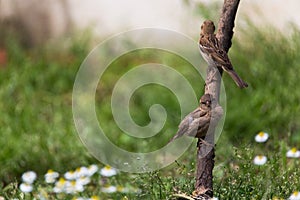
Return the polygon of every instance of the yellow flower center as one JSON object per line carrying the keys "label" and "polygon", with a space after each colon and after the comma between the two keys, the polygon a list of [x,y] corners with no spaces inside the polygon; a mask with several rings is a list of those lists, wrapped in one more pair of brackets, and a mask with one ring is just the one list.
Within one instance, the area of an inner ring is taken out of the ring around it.
{"label": "yellow flower center", "polygon": [[80,172],[81,170],[81,168],[77,168],[76,171],[76,172]]}
{"label": "yellow flower center", "polygon": [[262,155],[258,155],[258,157],[260,160],[264,158],[263,157]]}
{"label": "yellow flower center", "polygon": [[294,197],[295,196],[298,196],[299,192],[297,191],[293,192]]}
{"label": "yellow flower center", "polygon": [[258,136],[259,135],[261,137],[262,137],[266,134],[263,132],[259,132]]}
{"label": "yellow flower center", "polygon": [[105,167],[106,170],[111,170],[112,168],[112,167],[108,165],[106,166]]}
{"label": "yellow flower center", "polygon": [[123,191],[124,189],[124,187],[122,186],[117,186],[117,191]]}
{"label": "yellow flower center", "polygon": [[295,147],[294,147],[290,150],[294,153],[298,152],[297,151],[297,148]]}
{"label": "yellow flower center", "polygon": [[71,181],[71,185],[74,186],[76,185],[76,181],[72,180],[74,181]]}
{"label": "yellow flower center", "polygon": [[74,174],[76,172],[72,171],[68,171],[69,174]]}
{"label": "yellow flower center", "polygon": [[58,182],[61,184],[64,184],[65,183],[65,179],[61,177]]}
{"label": "yellow flower center", "polygon": [[93,196],[92,195],[91,200],[98,200],[101,199],[97,196]]}
{"label": "yellow flower center", "polygon": [[50,169],[46,172],[49,174],[55,172],[51,169]]}

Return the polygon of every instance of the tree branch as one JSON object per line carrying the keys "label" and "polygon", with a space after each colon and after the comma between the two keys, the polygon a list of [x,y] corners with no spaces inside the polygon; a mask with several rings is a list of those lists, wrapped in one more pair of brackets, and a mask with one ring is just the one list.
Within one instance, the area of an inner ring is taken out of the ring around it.
{"label": "tree branch", "polygon": [[240,0],[225,0],[224,3],[222,10],[222,11],[218,25],[218,30],[216,36],[218,38],[221,45],[226,52],[228,52],[229,48],[230,48],[232,43],[231,40],[233,36],[234,21],[236,16],[236,14],[239,4]]}
{"label": "tree branch", "polygon": [[[214,145],[214,138],[215,128],[218,122],[222,115],[222,109],[219,105],[220,86],[222,73],[222,69],[218,69],[214,66],[208,66],[207,71],[207,75],[205,89],[205,93],[211,95],[213,100],[212,109],[212,114],[210,127],[204,143],[200,138],[198,142],[197,159],[197,168],[196,177],[195,190],[192,195],[194,199],[198,199],[202,198],[207,199],[213,197],[213,173],[215,152]],[[218,38],[221,46],[227,53],[231,45],[231,41],[233,34],[234,22],[237,10],[240,0],[224,0],[224,2],[218,26],[217,38]]]}

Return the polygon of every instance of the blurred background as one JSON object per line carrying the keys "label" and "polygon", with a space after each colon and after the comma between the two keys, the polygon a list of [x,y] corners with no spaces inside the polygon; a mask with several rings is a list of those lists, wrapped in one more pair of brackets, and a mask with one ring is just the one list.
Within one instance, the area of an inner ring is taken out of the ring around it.
{"label": "blurred background", "polygon": [[[45,0],[41,1],[35,0],[29,0],[25,2],[18,0],[0,0],[0,17],[2,25],[19,28],[19,34],[25,38],[27,45],[37,45],[50,39],[70,34],[75,29],[81,30],[90,27],[97,36],[105,36],[115,34],[129,29],[143,27],[160,27],[179,31],[194,36],[198,36],[201,15],[199,15],[199,7],[207,6],[218,7],[222,1],[220,0],[178,0],[174,1],[170,0],[163,1],[155,0],[151,2],[134,0],[112,2],[108,0],[103,0],[99,1],[93,0],[82,1],[78,0]],[[245,24],[242,19],[246,16],[255,24],[264,27],[266,23],[270,24],[284,32],[290,23],[295,23],[298,27],[300,24],[300,17],[297,13],[297,9],[300,3],[296,0],[291,0],[284,2],[277,0],[267,0],[262,2],[258,0],[249,1],[245,0],[240,3],[236,22],[239,26]],[[211,12],[206,9],[206,15],[210,12],[211,17],[218,18],[219,12]]]}
{"label": "blurred background", "polygon": [[[0,143],[1,148],[0,155],[1,166],[0,171],[0,186],[5,187],[10,181],[18,180],[22,172],[32,169],[43,175],[50,167],[60,172],[82,165],[98,162],[85,149],[76,133],[72,117],[72,90],[77,71],[84,59],[95,45],[112,35],[135,28],[150,27],[166,28],[186,34],[197,41],[201,22],[208,17],[217,22],[223,1],[201,0],[159,0],[147,1],[135,0],[117,1],[103,0],[99,1],[91,0],[82,1],[78,0],[0,0],[0,132],[1,136]],[[281,1],[277,0],[242,0],[237,14],[233,42],[229,55],[238,73],[249,83],[250,87],[245,90],[238,89],[227,75],[223,75],[227,98],[227,110],[224,129],[218,144],[217,155],[217,162],[226,162],[233,153],[232,146],[246,145],[251,144],[251,138],[261,130],[271,133],[274,140],[281,140],[292,146],[300,143],[300,93],[298,73],[300,75],[300,31],[299,33],[300,17],[298,10],[300,4],[298,0]],[[113,62],[103,77],[103,84],[98,87],[96,97],[98,115],[104,125],[103,129],[110,133],[108,137],[118,145],[132,151],[150,151],[165,145],[177,128],[180,121],[180,108],[176,99],[170,92],[159,86],[147,86],[137,91],[132,99],[131,114],[138,124],[145,125],[149,122],[148,109],[154,103],[161,103],[168,112],[168,118],[164,128],[158,135],[160,139],[154,138],[140,142],[123,134],[114,122],[111,113],[110,102],[111,92],[115,83],[124,73],[137,65],[155,61],[173,67],[181,73],[185,75],[197,92],[198,99],[201,95],[204,82],[195,72],[194,68],[181,58],[174,57],[166,52],[155,53],[146,50],[130,53]],[[191,156],[195,154],[195,148],[190,148]],[[182,157],[187,160],[192,157],[184,156]]]}

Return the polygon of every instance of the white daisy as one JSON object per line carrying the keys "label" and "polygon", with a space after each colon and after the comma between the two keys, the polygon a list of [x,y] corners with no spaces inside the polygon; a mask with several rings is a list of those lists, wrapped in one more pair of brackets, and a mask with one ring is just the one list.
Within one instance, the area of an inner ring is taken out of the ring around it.
{"label": "white daisy", "polygon": [[102,192],[107,193],[113,193],[117,191],[117,188],[114,186],[108,185],[101,188],[101,190]]}
{"label": "white daisy", "polygon": [[31,184],[36,180],[37,176],[35,172],[33,171],[28,171],[24,173],[23,172],[22,178],[23,182],[30,184]]}
{"label": "white daisy", "polygon": [[65,186],[65,190],[67,194],[73,194],[79,192],[83,192],[84,190],[84,189],[83,185],[82,185],[76,181],[74,180],[67,182]]}
{"label": "white daisy", "polygon": [[86,185],[90,183],[91,181],[90,177],[85,177],[83,176],[77,179],[76,180],[77,183],[82,185]]}
{"label": "white daisy", "polygon": [[65,178],[60,178],[55,184],[55,187],[53,189],[54,193],[62,193],[65,189],[65,188],[68,183],[69,182],[64,179]]}
{"label": "white daisy", "polygon": [[300,192],[298,191],[297,191],[293,192],[293,193],[289,198],[289,200],[300,200]]}
{"label": "white daisy", "polygon": [[70,180],[75,180],[77,177],[77,173],[76,175],[75,171],[67,171],[64,175],[65,179]]}
{"label": "white daisy", "polygon": [[31,184],[27,183],[21,183],[19,187],[22,192],[27,193],[31,192],[33,190],[33,186]]}
{"label": "white daisy", "polygon": [[94,195],[95,196],[93,196],[87,200],[100,200],[100,198],[99,197]]}
{"label": "white daisy", "polygon": [[105,165],[105,167],[101,169],[100,173],[102,176],[109,177],[116,175],[117,173],[116,169],[112,168],[112,167],[107,165],[106,167]]}
{"label": "white daisy", "polygon": [[295,148],[290,149],[286,154],[287,157],[292,158],[299,158],[300,156],[300,151],[298,150],[296,149],[298,148],[293,147]]}
{"label": "white daisy", "polygon": [[264,165],[267,161],[267,157],[262,155],[259,155],[255,157],[253,161],[255,165]]}
{"label": "white daisy", "polygon": [[97,165],[95,164],[91,165],[88,167],[88,176],[93,176],[98,170],[99,169]]}
{"label": "white daisy", "polygon": [[49,169],[45,175],[45,182],[48,183],[53,183],[57,181],[55,180],[59,177],[59,173],[54,171],[50,169]]}
{"label": "white daisy", "polygon": [[255,137],[255,141],[259,143],[262,143],[267,141],[269,137],[269,134],[265,132],[259,132]]}
{"label": "white daisy", "polygon": [[75,172],[76,179],[77,178],[84,177],[89,175],[89,172],[88,168],[83,166],[84,167],[77,168]]}

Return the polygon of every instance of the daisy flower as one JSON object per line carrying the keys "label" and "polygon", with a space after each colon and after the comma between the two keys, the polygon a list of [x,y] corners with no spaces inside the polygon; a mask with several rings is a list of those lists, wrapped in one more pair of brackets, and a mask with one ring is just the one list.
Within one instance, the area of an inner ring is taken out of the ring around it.
{"label": "daisy flower", "polygon": [[113,167],[106,165],[108,166],[106,166],[100,170],[100,173],[102,176],[109,177],[116,175],[117,173],[116,169],[112,168]]}
{"label": "daisy flower", "polygon": [[59,177],[59,173],[54,171],[51,169],[49,169],[45,175],[45,182],[48,183],[53,183],[57,181],[55,180]]}
{"label": "daisy flower", "polygon": [[94,195],[95,196],[93,196],[87,200],[100,200],[100,198],[99,197]]}
{"label": "daisy flower", "polygon": [[83,167],[78,168],[75,170],[75,174],[76,178],[84,177],[89,175],[89,171],[88,168],[83,166]]}
{"label": "daisy flower", "polygon": [[65,179],[70,180],[75,180],[77,177],[77,173],[76,175],[75,171],[67,171],[64,175]]}
{"label": "daisy flower", "polygon": [[65,186],[65,190],[67,194],[73,194],[79,192],[83,192],[84,190],[83,184],[82,186],[81,184],[74,180],[70,181],[68,181]]}
{"label": "daisy flower", "polygon": [[23,172],[22,178],[23,182],[30,184],[31,184],[36,180],[37,176],[35,172],[33,171],[28,171],[24,173]]}
{"label": "daisy flower", "polygon": [[90,165],[88,168],[88,176],[93,176],[98,170],[99,169],[97,165],[93,164],[94,165]]}
{"label": "daisy flower", "polygon": [[255,137],[255,141],[259,143],[262,143],[267,141],[269,137],[269,134],[265,132],[262,132],[262,131],[258,133]]}
{"label": "daisy flower", "polygon": [[290,149],[286,154],[287,157],[292,158],[299,158],[300,156],[300,151],[298,150],[296,149],[298,148],[293,147],[295,148]]}
{"label": "daisy flower", "polygon": [[300,195],[299,191],[297,191],[293,192],[293,193],[289,198],[289,200],[300,200]]}
{"label": "daisy flower", "polygon": [[267,159],[267,157],[262,155],[259,155],[255,157],[253,161],[254,164],[257,165],[264,165],[266,163]]}
{"label": "daisy flower", "polygon": [[56,193],[60,193],[64,191],[66,186],[68,182],[68,180],[67,182],[64,178],[60,178],[55,184],[55,188],[54,186],[53,191]]}
{"label": "daisy flower", "polygon": [[86,185],[90,183],[91,181],[90,177],[87,177],[83,176],[77,179],[76,180],[77,183],[82,185]]}
{"label": "daisy flower", "polygon": [[102,187],[101,191],[105,193],[113,193],[117,191],[117,188],[116,187],[111,185],[107,185],[107,186]]}
{"label": "daisy flower", "polygon": [[31,184],[24,182],[26,183],[21,183],[19,187],[22,192],[27,193],[31,192],[33,190],[33,186]]}

